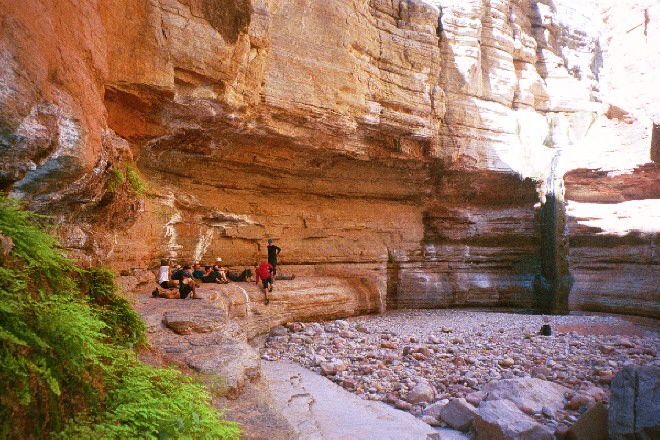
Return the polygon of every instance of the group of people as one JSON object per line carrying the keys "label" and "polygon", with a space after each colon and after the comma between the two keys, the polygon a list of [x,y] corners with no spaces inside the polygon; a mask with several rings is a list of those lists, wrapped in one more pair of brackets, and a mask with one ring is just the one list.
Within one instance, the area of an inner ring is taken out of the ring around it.
{"label": "group of people", "polygon": [[[203,283],[211,283],[228,284],[231,277],[234,281],[249,281],[252,275],[248,268],[241,273],[231,274],[222,265],[222,260],[219,256],[213,265],[204,267],[197,261],[190,265],[173,265],[172,261],[163,259],[159,269],[158,284],[164,289],[171,289],[178,288],[180,299],[189,298],[198,299],[196,292],[197,285]],[[277,270],[277,258],[282,249],[273,244],[273,240],[269,238],[267,247],[268,253],[268,262],[255,263],[255,282],[258,286],[261,281],[265,297],[265,305],[270,304],[266,292],[272,292]],[[158,296],[156,290],[153,296]]]}
{"label": "group of people", "polygon": [[222,265],[222,259],[218,257],[213,266],[207,266],[203,268],[199,262],[194,262],[193,265],[173,265],[171,260],[161,260],[161,264],[159,269],[158,284],[163,288],[178,288],[181,299],[187,298],[191,294],[191,298],[197,298],[195,291],[197,284],[206,283],[221,283],[225,284],[229,282],[226,269]]}

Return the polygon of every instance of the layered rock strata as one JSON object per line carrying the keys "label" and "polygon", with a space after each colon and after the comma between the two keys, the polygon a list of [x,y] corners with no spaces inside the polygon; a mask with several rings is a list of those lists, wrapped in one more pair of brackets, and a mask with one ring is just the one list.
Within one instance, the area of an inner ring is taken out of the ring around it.
{"label": "layered rock strata", "polygon": [[570,236],[569,264],[576,280],[570,300],[570,308],[574,310],[592,310],[642,315],[656,317],[660,316],[660,293],[658,284],[660,269],[658,252],[659,236],[656,228],[660,221],[657,206],[660,199],[660,169],[655,163],[636,169],[633,173],[608,176],[605,181],[602,174],[610,174],[606,171],[578,170],[566,174]]}
{"label": "layered rock strata", "polygon": [[[55,216],[64,245],[90,264],[103,261],[121,270],[154,266],[162,256],[210,261],[219,254],[230,264],[247,265],[264,256],[264,238],[275,237],[289,266],[327,264],[384,268],[376,284],[389,283],[387,303],[404,308],[479,305],[536,306],[543,291],[551,293],[550,310],[565,311],[568,303],[594,309],[591,299],[566,299],[571,257],[566,246],[563,210],[556,211],[558,221],[542,222],[534,205],[552,193],[561,198],[562,174],[575,168],[632,168],[649,161],[650,120],[654,117],[652,93],[615,94],[623,71],[635,63],[619,61],[632,43],[654,54],[632,72],[640,79],[654,64],[657,50],[648,43],[657,31],[657,5],[635,5],[632,34],[621,21],[621,7],[563,1],[519,0],[475,1],[412,0],[349,2],[240,0],[224,6],[208,0],[119,1],[100,5],[85,0],[65,9],[55,2],[2,0],[0,39],[0,186],[27,200],[32,208]],[[640,284],[631,286],[647,296],[640,303],[657,300],[657,293]],[[588,272],[575,272],[576,286],[588,286]],[[600,294],[622,299],[621,291],[601,289]],[[630,280],[630,271],[622,270],[620,278]],[[557,251],[543,251],[548,241]]]}

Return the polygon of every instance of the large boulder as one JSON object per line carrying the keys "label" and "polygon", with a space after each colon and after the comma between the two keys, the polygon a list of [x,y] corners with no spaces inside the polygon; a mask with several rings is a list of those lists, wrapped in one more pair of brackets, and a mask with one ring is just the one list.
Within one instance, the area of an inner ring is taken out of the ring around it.
{"label": "large boulder", "polygon": [[485,401],[505,399],[514,403],[518,408],[524,412],[533,412],[540,413],[545,405],[555,411],[562,410],[565,404],[565,393],[572,391],[565,387],[555,383],[535,378],[525,377],[527,378],[509,379],[489,383],[481,390],[486,393]]}
{"label": "large boulder", "polygon": [[439,414],[440,419],[453,428],[462,431],[467,431],[475,418],[476,408],[461,397],[457,399],[454,399],[440,409]]}
{"label": "large boulder", "polygon": [[610,405],[608,419],[609,434],[613,440],[626,439],[649,439],[660,438],[660,368],[652,366],[638,367],[627,366],[623,368],[616,376],[611,385]]}
{"label": "large boulder", "polygon": [[478,409],[472,426],[477,434],[477,439],[498,440],[527,439],[532,440],[549,440],[553,437],[546,427],[538,423],[533,419],[522,412],[518,408],[514,403],[508,400],[492,400],[481,403]]}
{"label": "large boulder", "polygon": [[606,407],[601,403],[597,403],[589,408],[582,414],[574,425],[569,428],[566,439],[570,440],[606,440],[609,438],[608,433],[608,412]]}

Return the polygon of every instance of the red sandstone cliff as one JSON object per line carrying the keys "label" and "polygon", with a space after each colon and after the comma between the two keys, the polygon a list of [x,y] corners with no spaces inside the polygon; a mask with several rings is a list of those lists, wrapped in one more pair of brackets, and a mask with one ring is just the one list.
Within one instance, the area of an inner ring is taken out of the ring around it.
{"label": "red sandstone cliff", "polygon": [[[363,1],[193,0],[78,2],[0,0],[0,188],[25,198],[34,209],[54,215],[64,244],[89,262],[106,261],[118,269],[153,266],[161,256],[208,260],[220,254],[230,264],[250,264],[264,253],[264,240],[272,236],[284,250],[283,261],[311,274],[318,264],[348,264],[359,273],[374,268],[391,306],[533,305],[539,281],[555,283],[573,273],[570,307],[659,315],[657,226],[639,229],[653,208],[657,213],[658,173],[655,164],[634,170],[650,160],[652,122],[659,123],[657,75],[660,53],[652,43],[660,31],[657,5],[586,2],[519,0],[476,1],[428,0]],[[633,227],[611,228],[587,224],[600,208],[581,209],[586,201],[597,204],[643,200],[648,209],[633,209]],[[552,193],[562,199],[565,184],[569,217],[549,226],[535,203]],[[135,165],[148,185],[146,196],[135,180]],[[549,241],[560,250],[547,258],[542,249]]]}

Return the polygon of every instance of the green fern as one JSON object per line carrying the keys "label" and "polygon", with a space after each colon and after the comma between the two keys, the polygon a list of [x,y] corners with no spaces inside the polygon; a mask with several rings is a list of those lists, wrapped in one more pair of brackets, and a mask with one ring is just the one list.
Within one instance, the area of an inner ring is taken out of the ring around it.
{"label": "green fern", "polygon": [[81,269],[74,266],[59,249],[55,239],[34,222],[43,219],[22,210],[19,203],[0,194],[0,235],[11,247],[0,252],[0,372],[0,438],[39,438],[43,437],[88,438],[238,438],[239,432],[236,424],[220,420],[221,413],[212,407],[208,393],[175,370],[150,368],[139,361],[134,352],[124,347],[146,343],[144,324],[125,299],[116,296],[112,273],[106,269]]}
{"label": "green fern", "polygon": [[79,286],[97,315],[106,325],[103,331],[113,344],[129,347],[142,346],[147,345],[146,332],[146,326],[139,316],[130,305],[128,301],[116,294],[117,287],[114,281],[115,274],[107,268],[92,268],[80,271]]}

